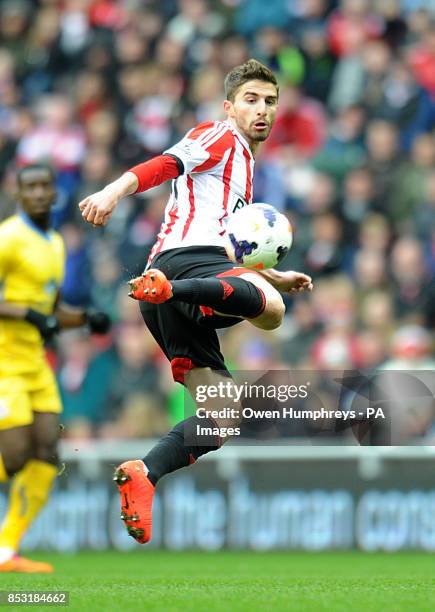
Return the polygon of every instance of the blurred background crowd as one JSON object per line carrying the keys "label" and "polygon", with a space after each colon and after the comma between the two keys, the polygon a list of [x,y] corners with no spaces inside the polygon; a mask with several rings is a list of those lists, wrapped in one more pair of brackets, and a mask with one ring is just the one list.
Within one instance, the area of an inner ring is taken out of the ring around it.
{"label": "blurred background crowd", "polygon": [[[245,323],[222,332],[222,348],[230,366],[239,369],[295,368],[323,370],[379,367],[433,370],[432,336],[435,316],[435,0],[1,0],[0,5],[0,220],[14,212],[15,169],[29,162],[47,160],[55,167],[59,194],[53,214],[53,225],[63,233],[68,252],[64,299],[75,306],[92,304],[109,312],[115,321],[111,335],[102,339],[91,337],[84,331],[63,333],[53,356],[65,405],[67,437],[156,437],[183,416],[183,390],[172,382],[169,366],[143,325],[137,304],[127,297],[125,281],[141,271],[161,221],[168,194],[168,184],[122,202],[107,227],[96,230],[82,222],[77,206],[78,201],[111,181],[132,165],[162,152],[200,121],[222,118],[223,80],[227,70],[253,56],[277,71],[280,84],[280,103],[275,127],[257,157],[253,200],[271,203],[289,215],[295,230],[294,247],[283,266],[311,273],[317,285],[312,295],[289,301],[285,323],[276,333],[261,333]],[[433,419],[429,417],[418,426],[415,436],[428,432]]]}

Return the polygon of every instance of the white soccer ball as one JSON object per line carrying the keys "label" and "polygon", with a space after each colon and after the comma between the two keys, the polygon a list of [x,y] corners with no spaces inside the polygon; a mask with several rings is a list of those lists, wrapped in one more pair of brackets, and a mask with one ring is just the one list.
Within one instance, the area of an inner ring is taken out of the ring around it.
{"label": "white soccer ball", "polygon": [[292,227],[287,217],[277,211],[273,206],[263,203],[255,203],[242,208],[229,217],[226,226],[226,238],[225,249],[230,259],[241,266],[259,270],[272,268],[285,257],[291,247],[293,239]]}

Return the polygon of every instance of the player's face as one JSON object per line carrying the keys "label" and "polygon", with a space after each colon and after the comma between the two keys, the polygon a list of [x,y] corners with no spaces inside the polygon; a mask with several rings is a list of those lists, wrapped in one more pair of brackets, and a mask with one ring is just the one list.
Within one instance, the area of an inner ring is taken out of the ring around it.
{"label": "player's face", "polygon": [[229,117],[235,121],[236,125],[239,130],[251,144],[259,143],[267,139],[271,130],[276,114],[278,99],[276,87],[271,83],[259,80],[252,80],[244,84],[237,90],[234,102],[225,101],[224,107]]}
{"label": "player's face", "polygon": [[34,169],[30,169],[22,173],[18,186],[18,198],[25,213],[31,218],[36,220],[47,217],[49,213],[56,196],[56,192],[55,187],[51,173],[47,170],[43,168]]}

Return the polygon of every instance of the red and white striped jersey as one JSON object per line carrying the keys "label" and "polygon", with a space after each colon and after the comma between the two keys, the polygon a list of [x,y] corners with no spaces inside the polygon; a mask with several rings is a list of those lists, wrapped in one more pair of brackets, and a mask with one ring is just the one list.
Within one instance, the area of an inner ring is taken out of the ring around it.
{"label": "red and white striped jersey", "polygon": [[184,173],[173,181],[172,191],[165,210],[165,217],[156,241],[151,251],[149,263],[159,252],[173,248],[204,245],[223,246],[225,230],[225,219],[235,211],[252,202],[252,181],[254,165],[254,159],[246,139],[228,122],[216,121],[201,124],[189,131],[181,141],[164,152],[168,154],[172,154],[181,160],[184,166]]}

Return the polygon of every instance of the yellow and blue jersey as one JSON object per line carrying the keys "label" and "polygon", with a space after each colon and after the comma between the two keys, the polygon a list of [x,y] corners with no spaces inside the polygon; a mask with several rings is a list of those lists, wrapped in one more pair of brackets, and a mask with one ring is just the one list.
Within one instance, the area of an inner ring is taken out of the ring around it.
{"label": "yellow and blue jersey", "polygon": [[[60,235],[53,230],[43,231],[31,221],[29,217],[23,213],[19,213],[0,224],[0,300],[21,307],[31,308],[45,314],[52,314],[59,288],[63,280],[65,260],[64,244]],[[33,372],[42,366],[41,360],[45,360],[42,338],[37,328],[26,321],[0,318],[0,376]]]}

